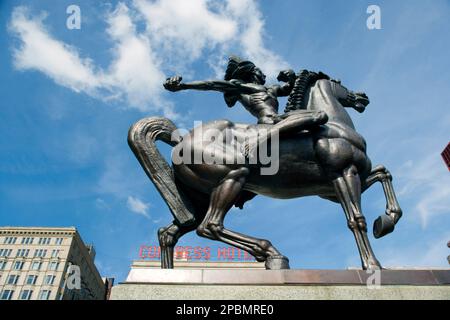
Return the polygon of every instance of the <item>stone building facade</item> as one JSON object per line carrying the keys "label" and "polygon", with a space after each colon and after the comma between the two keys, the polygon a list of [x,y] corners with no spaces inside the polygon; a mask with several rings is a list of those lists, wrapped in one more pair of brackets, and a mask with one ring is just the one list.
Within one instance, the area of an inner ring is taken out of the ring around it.
{"label": "stone building facade", "polygon": [[105,299],[106,293],[105,285],[94,263],[95,251],[92,245],[86,246],[75,227],[61,228],[31,227],[0,227],[0,300],[101,300]]}

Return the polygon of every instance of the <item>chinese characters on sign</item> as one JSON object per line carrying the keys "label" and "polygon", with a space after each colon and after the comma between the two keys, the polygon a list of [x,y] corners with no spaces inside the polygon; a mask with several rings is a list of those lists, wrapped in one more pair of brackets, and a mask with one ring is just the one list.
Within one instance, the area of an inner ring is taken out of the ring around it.
{"label": "chinese characters on sign", "polygon": [[[222,261],[255,261],[254,257],[245,251],[232,247],[220,247],[215,250],[208,246],[204,247],[198,246],[194,247],[188,246],[177,246],[174,250],[174,255],[175,259],[198,260],[209,261],[207,260]],[[142,245],[139,250],[139,258],[146,260],[159,260],[161,255],[159,246],[154,246]]]}

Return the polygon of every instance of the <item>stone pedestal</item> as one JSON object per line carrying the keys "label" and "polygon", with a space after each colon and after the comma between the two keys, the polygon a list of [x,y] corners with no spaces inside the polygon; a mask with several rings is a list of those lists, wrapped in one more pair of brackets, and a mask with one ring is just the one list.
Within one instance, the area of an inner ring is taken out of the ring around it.
{"label": "stone pedestal", "polygon": [[178,300],[219,300],[224,299],[249,300],[334,299],[450,299],[450,270],[383,270],[376,274],[360,270],[262,270],[260,264],[248,265],[225,265],[220,264],[206,268],[184,268],[166,270],[134,264],[126,281],[112,288],[111,300],[118,300],[136,299],[141,300],[154,299],[161,300],[165,299]]}

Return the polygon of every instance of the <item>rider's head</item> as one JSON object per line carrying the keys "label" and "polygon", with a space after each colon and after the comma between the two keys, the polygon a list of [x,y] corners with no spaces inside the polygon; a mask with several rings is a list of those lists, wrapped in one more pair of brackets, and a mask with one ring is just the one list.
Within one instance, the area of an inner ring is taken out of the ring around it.
{"label": "rider's head", "polygon": [[224,79],[228,81],[228,80],[235,79],[250,83],[265,84],[265,79],[266,77],[260,69],[256,67],[254,63],[250,61],[244,61],[239,58],[235,56],[231,56],[228,63]]}
{"label": "rider's head", "polygon": [[263,85],[265,84],[266,76],[259,68],[255,67],[253,71],[253,82],[259,84]]}

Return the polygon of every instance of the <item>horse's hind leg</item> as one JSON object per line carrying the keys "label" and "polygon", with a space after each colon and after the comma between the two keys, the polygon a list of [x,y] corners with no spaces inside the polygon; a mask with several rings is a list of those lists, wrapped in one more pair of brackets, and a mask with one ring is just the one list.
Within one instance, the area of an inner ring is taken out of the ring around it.
{"label": "horse's hind leg", "polygon": [[396,197],[393,186],[392,181],[392,176],[388,170],[383,166],[380,165],[374,168],[368,178],[366,179],[363,191],[367,189],[376,182],[381,182],[384,192],[386,200],[386,208],[385,215],[382,215],[378,218],[376,220],[373,227],[373,233],[375,238],[380,238],[390,233],[394,230],[395,225],[402,216],[402,211]]}
{"label": "horse's hind leg", "polygon": [[289,268],[288,259],[275,249],[269,241],[251,237],[225,229],[223,223],[226,214],[235,202],[243,188],[248,174],[248,169],[242,168],[230,172],[214,190],[211,194],[209,207],[204,219],[197,229],[198,236],[206,237],[214,240],[218,240],[246,251],[255,257],[259,261],[266,261],[266,268],[271,269],[285,269]]}
{"label": "horse's hind leg", "polygon": [[167,226],[160,228],[158,231],[158,237],[161,250],[161,268],[166,269],[170,269],[174,267],[173,262],[174,248],[179,239],[185,234],[194,230],[195,230],[198,225],[199,224],[195,224],[190,226],[180,226],[174,223],[172,223]]}
{"label": "horse's hind leg", "polygon": [[342,175],[335,179],[333,182],[335,189],[336,195],[343,208],[346,215],[348,226],[353,233],[357,244],[361,259],[363,269],[380,269],[381,265],[376,258],[371,247],[367,234],[367,224],[361,210],[361,182],[355,165],[345,169]]}

